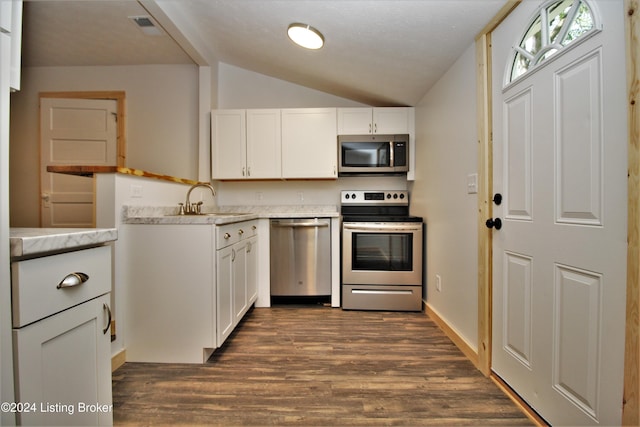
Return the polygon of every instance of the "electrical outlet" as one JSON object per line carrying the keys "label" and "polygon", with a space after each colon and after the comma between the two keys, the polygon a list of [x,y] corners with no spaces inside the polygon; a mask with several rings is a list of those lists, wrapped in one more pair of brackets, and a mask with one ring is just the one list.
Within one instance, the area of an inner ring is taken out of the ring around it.
{"label": "electrical outlet", "polygon": [[304,194],[305,193],[301,192],[296,193],[298,194],[298,198],[300,202],[303,202],[304,200]]}
{"label": "electrical outlet", "polygon": [[435,286],[437,291],[440,292],[441,290],[441,276],[436,274],[435,279]]}
{"label": "electrical outlet", "polygon": [[258,201],[262,201],[263,199],[263,193],[261,192],[256,192],[255,195],[255,200]]}
{"label": "electrical outlet", "polygon": [[131,186],[130,184],[130,197],[133,198],[142,198],[142,195],[143,189],[141,185],[136,185],[132,184]]}

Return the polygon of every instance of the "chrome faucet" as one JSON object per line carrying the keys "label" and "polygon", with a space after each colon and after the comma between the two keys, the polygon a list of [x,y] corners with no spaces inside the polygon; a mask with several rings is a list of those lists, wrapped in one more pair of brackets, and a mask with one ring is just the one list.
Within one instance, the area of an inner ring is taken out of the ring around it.
{"label": "chrome faucet", "polygon": [[200,183],[191,186],[187,192],[186,197],[185,204],[179,203],[180,215],[188,214],[192,215],[197,214],[201,214],[201,207],[203,203],[202,201],[192,204],[190,201],[190,194],[195,188],[202,187],[210,189],[211,193],[215,198],[215,190],[211,184]]}

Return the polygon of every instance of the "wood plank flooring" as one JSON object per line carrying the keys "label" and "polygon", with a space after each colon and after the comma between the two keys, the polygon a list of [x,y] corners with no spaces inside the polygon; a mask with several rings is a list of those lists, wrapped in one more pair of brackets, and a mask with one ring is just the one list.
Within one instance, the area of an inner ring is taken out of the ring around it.
{"label": "wood plank flooring", "polygon": [[114,425],[218,425],[222,426],[309,425],[319,426],[442,425],[533,425],[526,417],[491,381],[480,374],[471,363],[424,313],[345,311],[339,309],[313,305],[258,308],[251,310],[222,348],[216,351],[208,363],[200,365],[127,363],[113,373]]}

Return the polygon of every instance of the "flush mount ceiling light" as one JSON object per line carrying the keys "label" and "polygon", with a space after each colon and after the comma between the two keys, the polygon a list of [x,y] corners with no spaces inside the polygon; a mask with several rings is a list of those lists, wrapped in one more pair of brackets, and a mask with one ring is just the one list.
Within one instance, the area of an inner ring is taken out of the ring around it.
{"label": "flush mount ceiling light", "polygon": [[287,32],[290,39],[298,45],[308,49],[320,49],[324,43],[324,37],[318,30],[306,24],[298,23],[294,23],[289,25]]}

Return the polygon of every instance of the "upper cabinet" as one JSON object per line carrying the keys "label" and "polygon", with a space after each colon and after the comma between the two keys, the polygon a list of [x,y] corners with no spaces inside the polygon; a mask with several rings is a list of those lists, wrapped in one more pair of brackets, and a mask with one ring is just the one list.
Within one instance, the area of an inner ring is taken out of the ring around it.
{"label": "upper cabinet", "polygon": [[300,109],[282,109],[282,178],[337,178],[337,147],[336,108],[304,108]]}
{"label": "upper cabinet", "polygon": [[336,179],[338,166],[337,136],[353,134],[410,134],[408,180],[413,180],[415,175],[415,109],[411,107],[389,107],[385,108],[306,108],[284,109],[233,109],[212,111],[211,133],[212,179],[217,180],[279,179]]}
{"label": "upper cabinet", "polygon": [[413,132],[414,108],[408,107],[385,107],[381,108],[339,108],[337,111],[337,130],[339,135],[381,134],[404,134]]}
{"label": "upper cabinet", "polygon": [[213,110],[212,115],[212,179],[265,179],[281,177],[281,136],[280,109],[255,109],[253,110]]}
{"label": "upper cabinet", "polygon": [[23,6],[21,0],[13,0],[9,1],[0,1],[0,33],[5,33],[9,34],[11,38],[10,55],[10,60],[7,62],[10,63],[10,89],[16,91],[20,89],[21,44],[22,34],[22,14]]}

